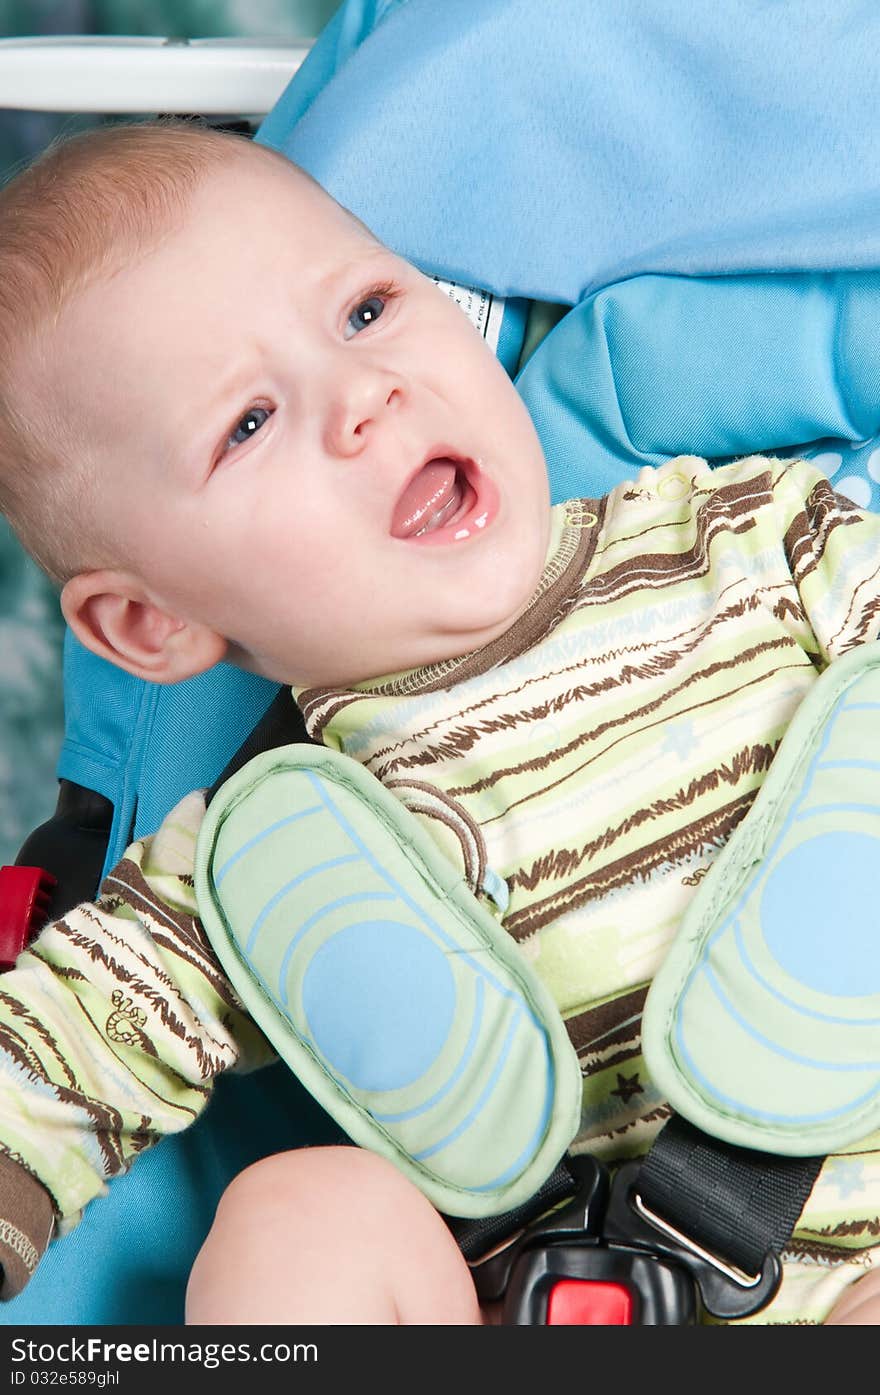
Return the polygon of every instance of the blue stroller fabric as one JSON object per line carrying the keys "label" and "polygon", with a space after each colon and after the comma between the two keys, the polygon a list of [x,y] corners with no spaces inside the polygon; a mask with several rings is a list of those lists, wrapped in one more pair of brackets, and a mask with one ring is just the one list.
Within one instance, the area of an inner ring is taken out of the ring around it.
{"label": "blue stroller fabric", "polygon": [[[877,319],[880,225],[874,181],[880,96],[867,54],[878,47],[880,12],[852,0],[829,6],[816,0],[734,0],[715,8],[689,0],[556,0],[552,8],[507,0],[347,0],[261,129],[258,138],[297,159],[393,247],[429,271],[506,296],[538,297],[574,306],[526,364],[518,383],[545,444],[555,499],[600,491],[643,465],[685,451],[719,458],[752,450],[799,449],[825,458],[830,474],[871,495],[880,470],[875,445],[878,364],[869,329]],[[204,1120],[180,1138],[166,1140],[91,1208],[77,1233],[52,1249],[28,1289],[0,1312],[2,1322],[179,1322],[187,1272],[224,1184],[250,1158],[321,1136],[330,1128],[279,1066],[250,1079],[222,1081]],[[274,696],[274,686],[225,666],[173,689],[158,689],[122,675],[69,640],[64,663],[69,722],[58,774],[106,794],[117,810],[107,861],[115,861],[131,834],[151,831],[181,794],[211,781]]]}
{"label": "blue stroller fabric", "polygon": [[880,507],[880,341],[875,330],[880,312],[880,271],[807,272],[701,278],[643,275],[592,294],[569,312],[526,365],[516,384],[535,422],[551,468],[556,499],[583,494],[585,463],[590,493],[603,493],[646,464],[658,465],[678,454],[697,454],[716,460],[757,452],[813,458],[840,490],[862,507]]}
{"label": "blue stroller fabric", "polygon": [[876,179],[880,99],[872,56],[880,43],[880,9],[857,0],[728,0],[715,7],[693,0],[566,0],[538,6],[531,0],[363,0],[344,6],[261,128],[259,139],[286,151],[402,255],[448,276],[510,295],[577,303],[593,290],[644,272],[710,275],[749,271],[853,269],[880,265],[880,193]]}

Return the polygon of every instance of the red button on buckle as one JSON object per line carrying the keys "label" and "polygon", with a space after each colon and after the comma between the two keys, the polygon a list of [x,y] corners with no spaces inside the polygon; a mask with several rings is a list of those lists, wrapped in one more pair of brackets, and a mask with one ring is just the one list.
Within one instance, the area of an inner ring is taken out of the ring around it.
{"label": "red button on buckle", "polygon": [[579,1280],[562,1280],[555,1284],[549,1296],[547,1319],[547,1325],[630,1325],[632,1321],[632,1296],[628,1289],[619,1284],[610,1282]]}
{"label": "red button on buckle", "polygon": [[51,892],[57,880],[42,868],[23,866],[3,866],[0,870],[0,972],[12,967],[18,956],[26,947],[46,921]]}

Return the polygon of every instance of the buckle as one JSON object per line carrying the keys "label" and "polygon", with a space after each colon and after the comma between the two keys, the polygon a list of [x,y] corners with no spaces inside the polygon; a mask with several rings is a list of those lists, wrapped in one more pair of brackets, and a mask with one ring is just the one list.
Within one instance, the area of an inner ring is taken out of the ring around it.
{"label": "buckle", "polygon": [[10,865],[0,868],[0,972],[13,967],[19,954],[26,948],[46,922],[52,891],[56,884],[55,878],[41,867]]}
{"label": "buckle", "polygon": [[649,1209],[638,1194],[639,1161],[622,1165],[610,1181],[607,1168],[590,1156],[567,1158],[577,1188],[571,1198],[515,1235],[507,1244],[470,1266],[479,1296],[484,1301],[503,1299],[502,1323],[508,1325],[617,1325],[689,1325],[698,1322],[702,1310],[725,1321],[748,1316],[770,1303],[782,1279],[778,1255],[769,1251],[759,1274],[746,1275],[722,1256],[711,1252]]}
{"label": "buckle", "polygon": [[470,1267],[480,1298],[485,1301],[503,1298],[501,1322],[505,1325],[688,1325],[696,1322],[697,1296],[693,1279],[683,1266],[649,1249],[608,1242],[605,1230],[612,1191],[607,1167],[587,1155],[565,1159],[575,1183],[574,1196],[518,1233],[506,1245]]}
{"label": "buckle", "polygon": [[651,1225],[684,1249],[712,1266],[738,1286],[745,1289],[752,1288],[761,1283],[762,1274],[748,1275],[731,1264],[726,1263],[721,1257],[704,1248],[648,1208],[637,1191],[633,1190],[630,1195],[630,1203],[635,1211]]}
{"label": "buckle", "polygon": [[765,1255],[760,1274],[747,1275],[724,1257],[709,1250],[648,1208],[639,1195],[637,1186],[640,1162],[626,1163],[618,1169],[611,1187],[604,1229],[605,1238],[609,1243],[649,1249],[675,1262],[687,1271],[696,1287],[702,1307],[715,1318],[733,1320],[751,1315],[766,1306],[773,1298],[781,1283],[782,1273],[778,1255],[771,1250]]}

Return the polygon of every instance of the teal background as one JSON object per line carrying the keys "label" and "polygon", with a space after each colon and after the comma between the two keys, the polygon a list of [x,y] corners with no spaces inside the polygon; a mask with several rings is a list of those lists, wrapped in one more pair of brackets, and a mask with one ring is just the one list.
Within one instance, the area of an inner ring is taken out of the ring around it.
{"label": "teal background", "polygon": [[[51,814],[56,800],[55,766],[63,728],[60,658],[63,626],[54,589],[24,554],[4,521],[0,518],[0,864],[12,861],[27,833]],[[338,0],[136,0],[90,3],[86,0],[0,0],[0,37],[46,34],[116,34],[182,37],[263,36],[285,38],[313,37],[337,8]],[[0,184],[62,131],[72,131],[87,125],[87,119],[75,114],[0,111]]]}

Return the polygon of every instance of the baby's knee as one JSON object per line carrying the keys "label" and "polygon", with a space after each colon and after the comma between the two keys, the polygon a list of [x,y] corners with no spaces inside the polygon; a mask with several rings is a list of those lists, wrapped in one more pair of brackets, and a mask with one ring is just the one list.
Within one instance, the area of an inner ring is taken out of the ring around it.
{"label": "baby's knee", "polygon": [[359,1149],[339,1147],[290,1151],[264,1158],[237,1175],[223,1192],[210,1230],[192,1268],[187,1291],[187,1318],[188,1322],[243,1321],[261,1321],[277,1294],[289,1291],[294,1312],[299,1301],[297,1290],[320,1275],[328,1288],[333,1269],[346,1266],[346,1251],[351,1243],[346,1224],[355,1190],[362,1192],[366,1182],[381,1171],[364,1162]]}
{"label": "baby's knee", "polygon": [[[286,1225],[322,1216],[330,1226],[335,1215],[383,1211],[393,1215],[414,1190],[401,1173],[381,1157],[354,1146],[331,1146],[299,1149],[273,1155],[256,1162],[237,1175],[225,1190],[218,1206],[214,1225],[225,1229],[235,1226],[244,1218],[250,1226],[258,1216],[275,1221],[284,1218]],[[420,1205],[424,1199],[417,1193]]]}
{"label": "baby's knee", "polygon": [[187,1317],[190,1322],[236,1321],[479,1322],[476,1298],[466,1265],[442,1219],[422,1194],[390,1163],[364,1149],[330,1146],[278,1154],[252,1165],[233,1180],[221,1199],[213,1225],[192,1270],[187,1296]]}

